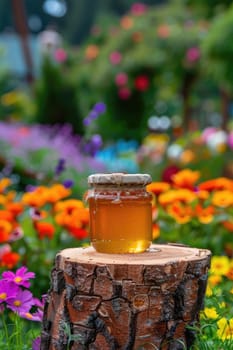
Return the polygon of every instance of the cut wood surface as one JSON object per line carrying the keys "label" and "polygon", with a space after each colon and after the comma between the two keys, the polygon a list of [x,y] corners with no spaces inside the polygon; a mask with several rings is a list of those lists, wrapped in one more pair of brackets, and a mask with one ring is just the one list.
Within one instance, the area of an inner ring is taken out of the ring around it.
{"label": "cut wood surface", "polygon": [[169,245],[152,245],[147,252],[136,254],[105,254],[96,252],[92,247],[65,249],[57,254],[54,268],[51,274],[51,286],[46,303],[43,322],[41,350],[118,350],[148,350],[159,349],[166,350],[189,349],[194,342],[195,334],[189,326],[193,326],[199,319],[199,313],[203,305],[211,253],[207,250],[167,244]]}

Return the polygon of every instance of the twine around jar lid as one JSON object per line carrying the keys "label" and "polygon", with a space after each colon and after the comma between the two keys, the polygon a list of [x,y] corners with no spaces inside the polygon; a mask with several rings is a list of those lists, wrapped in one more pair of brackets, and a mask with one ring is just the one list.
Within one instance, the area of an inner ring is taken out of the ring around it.
{"label": "twine around jar lid", "polygon": [[88,179],[88,184],[91,185],[140,185],[144,185],[144,186],[151,183],[152,181],[151,176],[148,174],[134,174],[114,173],[97,173],[99,174],[94,174],[89,176]]}

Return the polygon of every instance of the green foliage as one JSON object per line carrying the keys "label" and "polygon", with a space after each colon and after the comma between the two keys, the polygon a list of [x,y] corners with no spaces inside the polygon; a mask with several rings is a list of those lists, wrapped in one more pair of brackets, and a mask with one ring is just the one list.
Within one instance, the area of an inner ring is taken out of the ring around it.
{"label": "green foliage", "polygon": [[[104,101],[107,105],[107,112],[104,117],[101,117],[96,128],[105,139],[117,139],[123,135],[127,138],[135,137],[140,140],[145,134],[147,130],[147,119],[154,111],[154,104],[161,99],[169,103],[181,98],[186,83],[196,79],[199,74],[199,47],[206,30],[206,24],[201,22],[189,11],[179,5],[172,3],[166,6],[152,7],[141,15],[136,15],[130,12],[104,30],[99,25],[87,42],[81,47],[77,54],[76,61],[77,66],[74,73],[77,78],[77,85],[81,111],[86,114],[96,99]],[[140,87],[136,81],[142,77],[148,79],[148,85]],[[116,81],[122,72],[126,77],[126,83],[120,83]],[[114,61],[113,55],[118,56],[118,61]]]}
{"label": "green foliage", "polygon": [[36,113],[36,119],[39,123],[46,124],[61,124],[70,123],[73,127],[75,132],[79,134],[83,133],[82,121],[81,119],[77,101],[76,90],[73,81],[66,70],[66,67],[54,62],[49,56],[45,56],[43,61],[41,75],[36,84],[35,91],[35,100],[37,108]]}
{"label": "green foliage", "polygon": [[41,325],[36,322],[30,322],[21,318],[16,314],[11,313],[11,314],[4,312],[0,321],[0,350],[32,350],[32,343],[34,339],[40,335]]}
{"label": "green foliage", "polygon": [[211,24],[207,35],[202,45],[203,52],[205,60],[204,60],[206,68],[211,76],[215,78],[219,85],[222,85],[226,87],[232,92],[233,88],[232,84],[233,78],[232,64],[233,50],[232,35],[233,37],[233,6],[231,6],[229,10],[213,20],[212,24]]}
{"label": "green foliage", "polygon": [[225,11],[232,4],[232,0],[204,0],[206,1],[200,0],[183,0],[184,4],[186,4],[189,6],[198,13],[207,17],[211,17],[216,15],[217,13]]}

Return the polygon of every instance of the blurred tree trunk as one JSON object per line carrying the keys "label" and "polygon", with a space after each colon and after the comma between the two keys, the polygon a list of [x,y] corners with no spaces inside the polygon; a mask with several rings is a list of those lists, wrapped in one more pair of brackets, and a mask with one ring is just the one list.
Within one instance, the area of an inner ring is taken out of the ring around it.
{"label": "blurred tree trunk", "polygon": [[183,84],[181,89],[181,93],[183,101],[183,117],[182,115],[183,123],[183,127],[184,131],[188,131],[189,129],[189,122],[190,124],[192,109],[191,111],[190,99],[191,93],[196,77],[196,75],[191,73],[186,73],[183,80]]}
{"label": "blurred tree trunk", "polygon": [[25,61],[26,69],[26,79],[29,84],[33,83],[34,78],[33,75],[33,63],[31,54],[28,41],[28,33],[27,20],[25,7],[24,2],[24,0],[12,0],[12,9],[15,26],[16,31],[18,34],[20,38],[23,53]]}
{"label": "blurred tree trunk", "polygon": [[220,89],[221,101],[221,107],[222,123],[222,127],[225,131],[227,129],[227,125],[230,118],[230,95],[228,91],[226,89],[222,88]]}

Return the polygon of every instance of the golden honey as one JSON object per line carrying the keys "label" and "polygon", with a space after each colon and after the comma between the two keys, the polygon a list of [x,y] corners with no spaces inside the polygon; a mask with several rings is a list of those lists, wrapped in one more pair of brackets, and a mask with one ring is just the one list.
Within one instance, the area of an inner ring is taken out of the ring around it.
{"label": "golden honey", "polygon": [[106,253],[138,253],[143,252],[148,249],[152,241],[152,229],[151,194],[146,191],[146,185],[151,182],[150,176],[146,174],[128,174],[115,173],[111,174],[98,174],[89,176],[88,181],[90,188],[88,194],[88,198],[90,214],[90,237],[92,246],[99,252]]}

